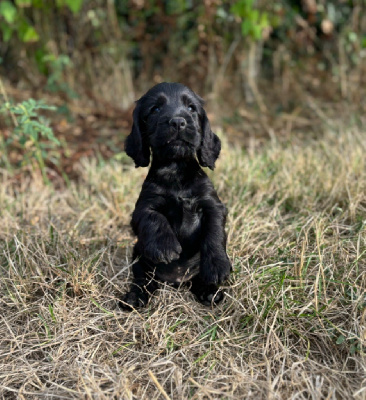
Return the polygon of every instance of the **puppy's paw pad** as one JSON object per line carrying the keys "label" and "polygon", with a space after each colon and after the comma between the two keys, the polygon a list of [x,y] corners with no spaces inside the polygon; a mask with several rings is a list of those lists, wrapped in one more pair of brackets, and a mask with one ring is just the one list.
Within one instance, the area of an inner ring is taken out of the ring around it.
{"label": "puppy's paw pad", "polygon": [[136,292],[133,291],[126,293],[119,302],[119,307],[126,311],[131,311],[138,308],[145,307],[148,299],[146,294],[141,292],[142,293],[138,293]]}
{"label": "puppy's paw pad", "polygon": [[207,299],[210,303],[214,297],[214,294],[209,294],[207,297]]}
{"label": "puppy's paw pad", "polygon": [[205,292],[201,293],[198,297],[199,301],[203,304],[207,306],[215,305],[219,303],[223,300],[224,296],[223,292],[220,290],[216,289],[215,291]]}

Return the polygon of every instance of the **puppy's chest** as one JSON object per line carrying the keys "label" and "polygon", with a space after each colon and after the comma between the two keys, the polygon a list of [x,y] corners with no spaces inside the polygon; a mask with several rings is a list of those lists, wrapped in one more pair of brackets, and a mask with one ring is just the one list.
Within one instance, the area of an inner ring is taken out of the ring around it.
{"label": "puppy's chest", "polygon": [[190,193],[179,192],[177,193],[173,193],[167,197],[166,207],[164,213],[176,233],[183,236],[188,236],[199,229],[201,223],[202,211],[197,198]]}

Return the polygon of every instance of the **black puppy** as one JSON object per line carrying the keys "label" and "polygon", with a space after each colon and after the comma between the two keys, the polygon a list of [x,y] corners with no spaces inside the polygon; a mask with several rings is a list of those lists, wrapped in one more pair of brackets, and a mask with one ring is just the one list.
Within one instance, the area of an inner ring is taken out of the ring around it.
{"label": "black puppy", "polygon": [[191,280],[191,290],[201,302],[208,305],[222,301],[223,295],[216,286],[229,277],[231,265],[226,252],[226,237],[224,229],[227,212],[217,195],[211,182],[200,166],[213,169],[221,149],[220,140],[211,130],[203,105],[203,100],[186,86],[178,83],[162,83],[155,86],[139,99],[133,114],[133,125],[131,133],[127,138],[125,148],[127,153],[134,161],[137,167],[148,167],[152,154],[152,164],[143,186],[132,217],[131,225],[138,239],[133,252],[133,267],[134,280],[130,291],[122,298],[121,307],[129,309],[146,305],[149,296],[158,286],[157,280],[178,286],[183,282]]}

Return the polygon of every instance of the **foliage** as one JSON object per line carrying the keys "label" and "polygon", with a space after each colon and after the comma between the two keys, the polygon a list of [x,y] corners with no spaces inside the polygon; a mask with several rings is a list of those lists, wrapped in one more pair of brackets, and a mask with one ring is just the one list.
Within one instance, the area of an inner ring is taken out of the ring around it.
{"label": "foliage", "polygon": [[71,13],[77,14],[81,10],[83,3],[84,0],[57,0],[56,3],[58,8],[67,7],[73,12]]}
{"label": "foliage", "polygon": [[[33,0],[15,0],[15,4],[9,0],[3,0],[0,4],[0,31],[2,32],[4,41],[8,41],[16,34],[21,41],[26,43],[39,41],[40,37],[35,25],[27,15],[25,11],[28,8],[32,7],[43,10],[47,13],[51,9],[49,1]],[[57,0],[56,5],[58,9],[65,7],[67,7],[75,14],[79,12],[82,6],[83,0]]]}
{"label": "foliage", "polygon": [[237,90],[243,86],[243,60],[248,60],[248,48],[257,46],[260,50],[251,54],[257,61],[251,65],[257,72],[258,77],[272,78],[283,64],[300,66],[312,59],[319,71],[328,71],[336,77],[348,69],[361,63],[366,45],[366,13],[362,0],[343,1],[279,0],[268,2],[261,0],[180,1],[141,0],[137,1],[117,0],[106,2],[102,0],[85,1],[81,0],[2,0],[0,4],[0,30],[4,40],[0,45],[0,57],[12,76],[17,74],[10,66],[17,65],[24,70],[36,66],[39,72],[47,77],[46,90],[62,92],[69,98],[74,97],[74,92],[85,93],[89,98],[91,92],[104,100],[113,101],[124,96],[123,105],[127,107],[134,98],[134,92],[144,90],[154,82],[165,80],[181,81],[193,87],[202,94],[215,91],[215,81],[225,82],[224,75],[229,74],[227,83]]}
{"label": "foliage", "polygon": [[268,14],[266,11],[262,12],[255,8],[255,0],[238,0],[231,8],[231,12],[236,16],[242,18],[241,26],[241,30],[243,37],[248,37],[255,40],[259,40],[262,38],[263,30],[270,26]]}
{"label": "foliage", "polygon": [[22,7],[29,5],[31,1],[23,0],[17,0],[15,6],[11,1],[5,0],[0,3],[0,29],[3,35],[4,41],[9,41],[14,34],[17,34],[18,38],[23,42],[35,42],[39,40],[39,36],[35,29],[31,24],[22,11]]}
{"label": "foliage", "polygon": [[48,122],[43,116],[39,115],[39,110],[55,110],[55,107],[44,104],[42,101],[37,101],[32,98],[14,105],[7,101],[0,109],[0,113],[5,114],[9,114],[13,117],[13,121],[15,126],[11,135],[5,139],[1,139],[1,147],[3,151],[3,162],[9,165],[7,157],[11,149],[18,148],[22,149],[22,158],[21,165],[27,165],[36,162],[41,171],[45,181],[47,181],[46,170],[45,172],[46,161],[57,161],[50,157],[49,151],[60,145],[59,141],[54,135],[52,129],[48,126]]}
{"label": "foliage", "polygon": [[41,66],[44,65],[48,68],[48,74],[46,88],[51,92],[62,92],[66,94],[69,98],[76,98],[77,96],[75,92],[71,89],[64,79],[63,74],[66,69],[72,67],[72,62],[70,58],[66,55],[61,55],[57,57],[53,54],[43,54],[40,63]]}

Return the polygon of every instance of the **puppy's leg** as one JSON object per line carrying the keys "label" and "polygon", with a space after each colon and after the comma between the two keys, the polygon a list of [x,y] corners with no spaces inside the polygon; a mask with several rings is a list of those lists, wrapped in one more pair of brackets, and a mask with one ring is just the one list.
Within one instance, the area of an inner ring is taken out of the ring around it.
{"label": "puppy's leg", "polygon": [[216,284],[206,284],[200,276],[199,274],[192,279],[191,284],[192,284],[190,289],[200,302],[206,306],[215,305],[219,303],[223,300],[224,296],[223,292],[219,288]]}
{"label": "puppy's leg", "polygon": [[168,264],[171,262],[179,258],[182,248],[166,217],[159,212],[152,209],[153,205],[150,197],[145,204],[144,200],[139,200],[134,211],[131,224],[135,233],[138,237],[139,243],[139,252],[152,262],[153,264],[162,263]]}
{"label": "puppy's leg", "polygon": [[205,202],[205,207],[203,210],[202,231],[200,275],[203,281],[206,285],[211,284],[220,284],[228,278],[232,267],[226,252],[226,235],[224,230],[226,217],[226,208],[221,204],[217,198],[212,197],[211,199]]}
{"label": "puppy's leg", "polygon": [[124,295],[119,303],[119,306],[126,311],[130,311],[134,309],[143,307],[147,304],[149,297],[158,287],[156,280],[145,271],[147,271],[146,266],[142,258],[133,264],[132,269],[134,277],[131,287],[129,292]]}

